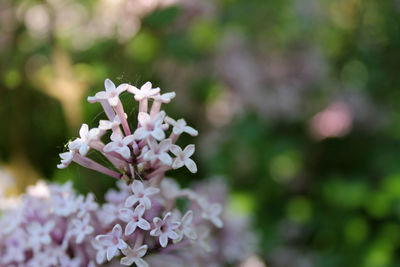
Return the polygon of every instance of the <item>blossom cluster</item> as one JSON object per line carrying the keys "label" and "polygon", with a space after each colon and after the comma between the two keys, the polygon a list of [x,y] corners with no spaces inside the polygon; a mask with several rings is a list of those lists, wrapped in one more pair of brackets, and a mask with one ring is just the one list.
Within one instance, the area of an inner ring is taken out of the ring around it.
{"label": "blossom cluster", "polygon": [[[196,163],[191,159],[196,147],[192,144],[182,148],[176,144],[180,134],[187,133],[193,136],[197,135],[197,131],[186,124],[183,119],[175,120],[167,116],[161,109],[162,103],[169,103],[176,93],[160,94],[160,88],[153,88],[150,82],[145,83],[140,89],[127,84],[115,85],[108,78],[105,82],[105,90],[88,98],[89,102],[100,102],[109,120],[100,120],[98,127],[91,129],[84,123],[79,132],[80,137],[67,143],[68,151],[60,154],[61,162],[57,167],[64,168],[73,162],[117,179],[117,189],[110,189],[105,196],[105,203],[101,206],[90,192],[87,196],[77,194],[70,183],[59,185],[40,182],[35,186],[29,187],[19,204],[0,213],[0,266],[85,266],[92,267],[100,265],[115,266],[219,266],[223,263],[234,263],[246,256],[247,246],[241,233],[242,225],[237,225],[238,220],[225,219],[221,203],[225,202],[226,191],[216,191],[219,186],[212,186],[207,189],[181,189],[173,179],[165,177],[165,171],[185,167],[191,172],[197,172]],[[137,119],[131,121],[126,114],[119,97],[122,92],[129,92],[139,104]],[[109,163],[103,165],[89,157],[93,150],[98,151]],[[137,122],[137,128],[132,127],[132,122]]]}
{"label": "blossom cluster", "polygon": [[[227,196],[224,184],[215,180],[200,183],[192,189],[181,189],[175,181],[166,177],[161,183],[157,193],[151,194],[154,189],[142,188],[143,184],[137,183],[135,187],[126,185],[122,180],[117,182],[118,190],[110,189],[105,196],[106,202],[102,205],[97,204],[92,193],[85,196],[76,193],[72,188],[72,182],[61,185],[39,182],[34,186],[28,187],[26,194],[21,197],[19,204],[2,211],[0,218],[0,266],[38,266],[42,267],[53,266],[84,266],[93,267],[101,265],[114,266],[129,265],[134,262],[138,266],[222,266],[226,263],[237,265],[253,253],[252,238],[248,231],[248,221],[225,210],[219,215],[203,209],[205,201],[224,203]],[[159,213],[163,206],[173,207],[176,201],[186,201],[187,210],[184,215],[180,209],[173,208],[161,218],[153,215]],[[147,191],[145,196],[136,199],[133,189]],[[136,202],[136,210],[125,208],[125,202]],[[214,223],[219,225],[223,222],[223,229],[211,227]],[[147,211],[145,207],[150,203],[151,208]],[[163,248],[165,240],[169,243]],[[132,242],[138,245],[132,247]]]}
{"label": "blossom cluster", "polygon": [[94,200],[94,195],[90,194],[86,196],[76,194],[72,187],[72,183],[67,183],[63,185],[48,185],[40,181],[37,185],[28,187],[27,192],[21,199],[21,203],[13,207],[2,211],[0,219],[0,266],[30,266],[34,267],[61,266],[96,266],[92,259],[95,252],[90,241],[94,238],[95,227],[99,224],[97,213],[99,206]]}
{"label": "blossom cluster", "polygon": [[[186,124],[184,119],[175,120],[167,116],[165,111],[161,110],[162,104],[169,103],[175,96],[174,92],[160,94],[160,88],[154,88],[149,81],[139,88],[128,84],[115,85],[111,80],[105,79],[105,90],[97,93],[87,100],[92,103],[97,102],[101,104],[108,119],[99,121],[98,127],[89,129],[88,125],[83,124],[79,132],[80,137],[68,143],[68,151],[60,154],[61,162],[57,167],[64,168],[73,162],[120,180],[120,191],[112,191],[106,195],[106,204],[99,209],[102,230],[97,234],[93,244],[97,252],[96,263],[101,264],[121,255],[120,264],[127,265],[147,266],[144,256],[150,253],[173,253],[182,247],[198,244],[206,248],[199,232],[205,229],[221,228],[223,223],[220,217],[222,206],[218,203],[212,203],[189,190],[180,190],[169,180],[165,180],[165,172],[172,169],[177,169],[185,166],[192,173],[197,172],[197,165],[191,158],[195,151],[193,143],[181,149],[176,143],[181,134],[186,133],[195,137],[199,132]],[[137,118],[130,120],[124,110],[120,97],[123,92],[129,92],[139,104]],[[90,150],[95,150],[101,153],[109,163],[104,165],[91,159],[88,155]],[[178,208],[177,201],[184,201],[185,207]],[[132,127],[133,122],[137,122],[137,127]],[[199,211],[194,213],[195,208]]]}

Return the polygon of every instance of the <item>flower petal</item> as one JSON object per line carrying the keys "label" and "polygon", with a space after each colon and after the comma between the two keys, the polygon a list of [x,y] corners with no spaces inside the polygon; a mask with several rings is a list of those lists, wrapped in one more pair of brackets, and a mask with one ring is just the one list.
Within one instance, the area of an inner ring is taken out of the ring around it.
{"label": "flower petal", "polygon": [[138,202],[139,199],[136,196],[132,195],[134,196],[129,196],[125,201],[125,207],[131,207]]}
{"label": "flower petal", "polygon": [[144,230],[150,230],[151,226],[149,222],[142,218],[140,218],[138,224],[137,222],[138,227]]}
{"label": "flower petal", "polygon": [[159,238],[160,245],[163,247],[166,247],[168,242],[168,238],[167,234],[163,233],[165,234],[161,234]]}
{"label": "flower petal", "polygon": [[172,165],[172,168],[175,169],[182,168],[180,167],[184,166],[184,162],[178,158],[175,158]]}
{"label": "flower petal", "polygon": [[185,165],[189,170],[190,172],[195,173],[197,172],[197,167],[196,163],[191,159],[189,158],[185,160]]}
{"label": "flower petal", "polygon": [[141,128],[137,128],[134,133],[135,140],[141,140],[148,136],[149,134],[149,132],[143,127],[139,127]]}
{"label": "flower petal", "polygon": [[111,80],[107,78],[104,83],[104,84],[106,91],[110,91],[115,90],[115,85]]}
{"label": "flower petal", "polygon": [[195,145],[192,144],[187,146],[186,147],[183,151],[184,156],[187,158],[188,158],[194,154],[195,150]]}
{"label": "flower petal", "polygon": [[165,138],[165,132],[160,128],[155,128],[151,133],[152,136],[159,141]]}
{"label": "flower petal", "polygon": [[148,247],[147,245],[142,245],[141,247],[137,248],[135,252],[136,252],[137,257],[141,258],[146,254]]}
{"label": "flower petal", "polygon": [[158,188],[153,187],[149,187],[144,190],[146,191],[144,191],[147,196],[156,194],[160,192],[160,189]]}
{"label": "flower petal", "polygon": [[182,151],[182,149],[177,145],[173,145],[170,147],[170,151],[176,156],[178,156]]}
{"label": "flower petal", "polygon": [[127,236],[131,234],[135,231],[137,227],[137,223],[133,221],[130,221],[127,225],[125,229],[125,235]]}

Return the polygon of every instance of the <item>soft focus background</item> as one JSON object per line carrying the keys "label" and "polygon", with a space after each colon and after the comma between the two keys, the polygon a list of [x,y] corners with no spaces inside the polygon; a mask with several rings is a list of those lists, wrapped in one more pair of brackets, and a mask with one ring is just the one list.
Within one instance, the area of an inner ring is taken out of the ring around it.
{"label": "soft focus background", "polygon": [[[330,266],[400,266],[400,43],[400,1],[350,0],[94,0],[87,1],[67,0],[0,0],[0,172],[10,172],[16,179],[15,191],[23,191],[26,186],[41,178],[57,181],[73,180],[81,192],[94,191],[98,197],[115,181],[73,164],[65,170],[57,170],[58,154],[70,138],[76,137],[82,121],[95,128],[99,119],[105,117],[99,104],[88,104],[85,99],[103,88],[103,80],[108,77],[118,84],[127,82],[138,86],[149,80],[166,92],[177,91],[177,97],[166,109],[172,117],[185,119],[201,133],[198,138],[187,137],[182,143],[195,142],[197,150],[195,156],[200,172],[193,176],[186,170],[169,173],[183,185],[215,175],[223,177],[232,188],[231,204],[237,212],[252,216],[254,229],[259,239],[259,256],[270,266],[287,267]],[[137,111],[127,94],[123,99],[133,117]],[[3,175],[1,187],[10,179]]]}

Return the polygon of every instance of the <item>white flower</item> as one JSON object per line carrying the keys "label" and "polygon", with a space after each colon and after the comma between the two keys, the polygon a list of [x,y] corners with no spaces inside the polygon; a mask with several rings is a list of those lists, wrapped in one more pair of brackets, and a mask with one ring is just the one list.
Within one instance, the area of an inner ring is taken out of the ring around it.
{"label": "white flower", "polygon": [[198,246],[206,252],[209,253],[212,251],[212,248],[210,244],[210,229],[204,226],[200,228],[198,232],[199,232],[197,242],[196,242]]}
{"label": "white flower", "polygon": [[212,222],[216,227],[221,228],[223,227],[223,223],[221,219],[219,217],[222,212],[222,206],[218,203],[209,204],[206,200],[202,200],[204,201],[199,201],[199,205],[201,206],[202,210],[202,217]]}
{"label": "white flower", "polygon": [[125,234],[126,236],[130,235],[135,231],[137,227],[141,228],[143,230],[149,230],[150,228],[150,223],[143,218],[142,218],[145,211],[145,207],[143,204],[139,204],[135,209],[133,212],[131,209],[124,208],[120,210],[120,214],[119,218],[123,221],[128,223],[126,226],[125,230]]}
{"label": "white flower", "polygon": [[79,212],[78,212],[77,216],[81,218],[82,217],[88,212],[97,210],[98,206],[98,205],[94,200],[95,198],[93,193],[89,193],[86,197],[85,201],[83,200],[84,198],[82,195],[78,197],[77,202],[79,204],[77,204]]}
{"label": "white flower", "polygon": [[170,102],[176,95],[176,93],[174,92],[169,92],[167,93],[154,95],[153,98],[155,101],[159,101],[163,103],[170,103]]}
{"label": "white flower", "polygon": [[181,191],[179,185],[175,180],[168,178],[164,178],[161,182],[160,186],[161,190],[161,193],[166,199],[171,200],[176,198],[180,196],[181,195]]}
{"label": "white flower", "polygon": [[78,150],[80,155],[84,156],[86,155],[90,148],[90,143],[94,141],[98,141],[100,139],[101,135],[101,130],[97,128],[93,128],[89,130],[88,125],[86,124],[82,124],[82,125],[79,132],[80,136],[80,138],[78,138],[68,144],[69,149],[72,150]]}
{"label": "white flower", "polygon": [[151,207],[151,201],[149,197],[150,196],[159,193],[160,189],[153,187],[149,187],[145,189],[143,183],[137,180],[135,180],[131,186],[131,191],[132,189],[133,194],[127,198],[125,202],[125,206],[129,208],[136,204],[138,202],[144,205],[146,209],[150,209]]}
{"label": "white flower", "polygon": [[89,226],[90,216],[89,214],[86,214],[83,218],[82,220],[78,219],[74,219],[70,222],[72,223],[72,227],[71,234],[76,235],[76,243],[79,244],[83,242],[86,235],[89,235],[93,233],[94,229],[90,224]]}
{"label": "white flower", "polygon": [[173,230],[175,230],[180,226],[180,222],[176,221],[172,221],[172,217],[171,219],[172,213],[168,212],[164,217],[162,220],[156,216],[153,220],[154,228],[150,233],[151,236],[159,236],[159,240],[160,244],[162,247],[166,247],[168,242],[168,238],[174,240],[179,238],[179,235]]}
{"label": "white flower", "polygon": [[55,225],[55,221],[49,220],[43,225],[36,221],[31,223],[27,225],[27,229],[29,236],[29,244],[32,248],[39,249],[40,249],[41,245],[48,245],[50,244],[52,239],[51,238],[50,233],[53,229]]}
{"label": "white flower", "polygon": [[108,143],[104,148],[104,152],[116,152],[126,159],[129,159],[131,155],[131,152],[128,146],[134,142],[134,137],[135,136],[131,135],[125,137],[121,137],[123,136],[117,133],[116,134],[112,134],[111,137],[112,142]]}
{"label": "white flower", "polygon": [[195,173],[197,172],[197,167],[195,162],[191,159],[190,158],[193,154],[195,150],[195,146],[192,144],[186,147],[183,151],[180,147],[176,145],[172,145],[170,149],[172,153],[176,155],[176,157],[173,162],[172,167],[173,169],[177,169],[185,165],[189,170],[190,172]]}
{"label": "white flower", "polygon": [[110,79],[106,79],[104,84],[106,90],[104,91],[99,92],[93,97],[89,97],[87,101],[92,102],[98,101],[107,100],[110,105],[114,107],[117,106],[119,99],[119,95],[123,92],[127,90],[129,85],[127,84],[122,84],[117,87],[115,85]]}
{"label": "white flower", "polygon": [[174,241],[178,242],[181,241],[183,237],[184,236],[185,236],[191,240],[193,240],[197,239],[197,234],[194,229],[192,225],[193,216],[193,212],[190,210],[185,213],[181,220],[181,224],[178,229],[178,232],[179,238]]}
{"label": "white flower", "polygon": [[136,140],[141,140],[149,136],[151,136],[160,141],[161,140],[165,138],[165,135],[162,124],[165,116],[165,111],[161,111],[154,116],[155,117],[150,117],[150,115],[144,112],[139,112],[138,119],[140,126],[135,132],[134,135]]}
{"label": "white flower", "polygon": [[107,260],[110,261],[113,257],[117,255],[119,249],[121,250],[126,248],[128,246],[122,238],[122,229],[120,225],[116,224],[113,228],[111,233],[104,235],[100,235],[96,236],[96,241],[97,239],[100,243],[100,244],[106,247],[107,247]]}
{"label": "white flower", "polygon": [[147,142],[150,149],[144,153],[143,158],[146,160],[154,162],[154,161],[158,159],[159,160],[164,164],[170,166],[172,163],[172,159],[170,155],[168,153],[172,144],[172,143],[171,139],[166,139],[162,140],[159,144],[155,139],[151,138],[147,138]]}
{"label": "white flower", "polygon": [[129,85],[129,87],[127,90],[135,95],[135,100],[140,101],[144,99],[148,99],[148,98],[153,96],[159,93],[160,92],[160,88],[156,88],[152,89],[152,84],[151,82],[147,82],[143,85],[142,85],[140,89],[136,88],[135,86]]}
{"label": "white flower", "polygon": [[173,126],[173,132],[175,135],[179,135],[185,132],[192,136],[196,136],[198,135],[198,131],[193,128],[189,126],[187,126],[186,122],[184,119],[180,119],[176,121],[173,119],[169,117],[165,117],[165,122]]}
{"label": "white flower", "polygon": [[119,215],[119,211],[121,207],[119,205],[112,203],[107,203],[103,205],[101,209],[98,213],[98,217],[104,225],[108,225],[112,223],[117,219]]}
{"label": "white flower", "polygon": [[[104,120],[100,120],[99,123],[99,129],[104,131],[112,129],[114,132],[117,128],[118,130],[121,123],[119,116],[115,116],[113,120],[114,121]],[[127,118],[127,116],[125,113],[125,117]]]}
{"label": "white flower", "polygon": [[61,159],[61,164],[59,164],[58,163],[57,168],[61,169],[65,168],[72,162],[75,151],[67,151],[69,152],[60,153],[59,155]]}
{"label": "white flower", "polygon": [[141,258],[146,254],[148,246],[147,245],[143,245],[136,249],[133,249],[129,247],[129,246],[123,250],[122,249],[122,253],[126,256],[121,259],[120,263],[123,265],[129,266],[133,264],[134,263],[139,267],[147,267],[149,266],[146,261],[145,261]]}
{"label": "white flower", "polygon": [[77,203],[73,195],[54,195],[51,197],[51,201],[52,209],[53,213],[59,216],[67,217],[68,216],[75,212],[76,212],[77,208],[78,208]]}

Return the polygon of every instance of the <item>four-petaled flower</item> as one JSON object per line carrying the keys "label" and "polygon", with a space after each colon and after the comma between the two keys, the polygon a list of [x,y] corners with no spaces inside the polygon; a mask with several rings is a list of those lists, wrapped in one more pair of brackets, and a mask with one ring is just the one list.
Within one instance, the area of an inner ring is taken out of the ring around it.
{"label": "four-petaled flower", "polygon": [[126,226],[125,230],[125,234],[126,236],[130,235],[135,231],[137,227],[141,228],[143,230],[149,230],[150,228],[150,223],[143,218],[142,218],[145,211],[145,207],[143,204],[139,204],[135,209],[133,212],[131,209],[125,208],[121,209],[119,218],[123,221],[128,223]]}
{"label": "four-petaled flower", "polygon": [[108,143],[104,148],[104,152],[116,152],[126,159],[129,159],[131,155],[131,152],[128,146],[134,142],[134,137],[135,136],[131,135],[124,137],[121,135],[117,133],[118,134],[112,134],[111,137],[112,142]]}
{"label": "four-petaled flower", "polygon": [[150,82],[146,82],[144,85],[143,84],[139,90],[137,87],[130,85],[128,89],[128,91],[134,94],[135,96],[135,100],[140,101],[144,99],[147,99],[159,93],[160,92],[160,88],[156,88],[152,89],[152,83]]}
{"label": "four-petaled flower", "polygon": [[57,165],[57,168],[61,169],[65,168],[72,162],[75,151],[72,150],[67,152],[61,153],[59,155],[61,159],[61,163]]}
{"label": "four-petaled flower", "polygon": [[202,209],[202,217],[212,222],[216,227],[221,228],[223,227],[223,222],[219,217],[222,212],[222,206],[218,203],[209,204],[206,200],[201,200],[203,201],[199,201],[199,204]]}
{"label": "four-petaled flower", "polygon": [[190,210],[188,210],[182,218],[181,220],[181,224],[178,229],[178,235],[179,235],[178,239],[177,239],[173,241],[178,242],[182,240],[183,236],[185,236],[191,240],[193,240],[197,239],[197,234],[194,229],[192,225],[193,216],[193,212]]}
{"label": "four-petaled flower", "polygon": [[122,238],[122,229],[120,225],[116,224],[113,228],[110,234],[100,235],[96,236],[96,240],[102,245],[107,248],[106,253],[107,260],[109,261],[115,256],[118,254],[118,249],[122,250],[126,248],[127,248],[127,244],[125,242]]}
{"label": "four-petaled flower", "polygon": [[71,221],[72,225],[71,233],[74,235],[76,235],[76,243],[80,244],[81,243],[83,242],[86,235],[89,235],[93,233],[94,229],[89,223],[90,219],[90,215],[88,214],[87,214],[81,219],[83,220],[75,219],[74,219]]}
{"label": "four-petaled flower", "polygon": [[190,158],[193,154],[195,150],[195,146],[193,145],[188,145],[183,151],[180,147],[176,145],[172,145],[170,149],[172,153],[176,155],[176,157],[173,162],[172,167],[173,169],[177,169],[185,165],[189,170],[190,172],[195,173],[197,172],[197,166],[195,162],[191,159]]}
{"label": "four-petaled flower", "polygon": [[149,137],[147,140],[148,145],[150,149],[144,153],[143,158],[146,160],[152,161],[153,162],[158,159],[159,160],[164,164],[170,166],[172,163],[172,159],[170,155],[168,153],[172,144],[172,143],[171,139],[166,139],[162,140],[159,144],[155,139]]}
{"label": "four-petaled flower", "polygon": [[82,125],[79,132],[80,136],[81,137],[74,140],[74,141],[70,142],[68,146],[70,150],[78,150],[80,155],[84,156],[86,155],[90,148],[90,143],[93,141],[98,141],[101,136],[101,130],[97,128],[93,128],[89,130],[88,125],[86,124],[82,124]]}
{"label": "four-petaled flower", "polygon": [[100,120],[99,123],[99,129],[104,131],[109,130],[113,130],[113,132],[121,128],[119,128],[121,122],[118,116],[115,116],[113,120],[112,121],[106,120]]}
{"label": "four-petaled flower", "polygon": [[169,212],[164,216],[163,220],[157,217],[153,218],[154,229],[151,230],[150,235],[153,236],[159,236],[159,240],[160,244],[162,247],[166,247],[168,243],[168,238],[174,240],[179,238],[179,236],[175,230],[180,226],[180,222],[176,221],[173,221],[171,217],[173,213]]}
{"label": "four-petaled flower", "polygon": [[132,189],[133,194],[127,198],[125,202],[125,206],[129,208],[136,204],[138,201],[141,205],[142,203],[146,209],[150,209],[151,207],[151,201],[149,197],[150,196],[159,193],[160,189],[153,187],[149,187],[145,189],[143,183],[137,180],[135,180],[131,186],[131,191]]}
{"label": "four-petaled flower", "polygon": [[153,98],[155,101],[159,101],[163,103],[168,103],[176,96],[175,92],[167,92],[169,93],[160,94],[156,94],[158,95],[153,96]]}
{"label": "four-petaled flower", "polygon": [[42,244],[46,245],[50,244],[52,239],[51,240],[50,232],[54,229],[55,223],[53,220],[49,220],[51,221],[48,221],[43,225],[36,221],[31,223],[27,226],[27,230],[29,234],[29,243],[31,247],[39,250]]}
{"label": "four-petaled flower", "polygon": [[106,79],[104,84],[106,90],[104,91],[99,92],[93,97],[88,98],[89,101],[93,102],[97,100],[104,100],[108,101],[109,104],[114,107],[117,106],[119,100],[119,96],[120,94],[128,89],[129,85],[125,83],[120,85],[117,88],[115,85],[110,79]]}
{"label": "four-petaled flower", "polygon": [[85,201],[83,196],[78,197],[77,202],[79,204],[77,204],[79,212],[78,212],[77,216],[81,218],[82,217],[88,212],[90,211],[94,211],[98,208],[98,204],[94,201],[95,199],[95,198],[93,193],[89,193],[86,198]]}
{"label": "four-petaled flower", "polygon": [[134,263],[139,267],[147,267],[149,266],[146,261],[145,261],[141,258],[146,254],[148,247],[147,245],[143,245],[135,249],[133,249],[128,246],[128,247],[122,250],[122,253],[126,256],[121,259],[120,263],[123,265],[129,266],[133,264]]}
{"label": "four-petaled flower", "polygon": [[154,117],[150,117],[150,115],[144,112],[139,112],[138,119],[140,126],[141,127],[137,128],[134,134],[136,140],[141,140],[149,136],[153,137],[159,141],[165,138],[165,133],[163,129],[163,125],[162,124],[165,116],[165,112],[163,111],[158,112]]}
{"label": "four-petaled flower", "polygon": [[193,128],[189,126],[187,126],[186,122],[184,119],[180,119],[176,121],[173,119],[169,117],[165,117],[165,122],[173,126],[173,132],[175,135],[179,135],[185,132],[192,136],[196,136],[198,135],[198,131]]}

